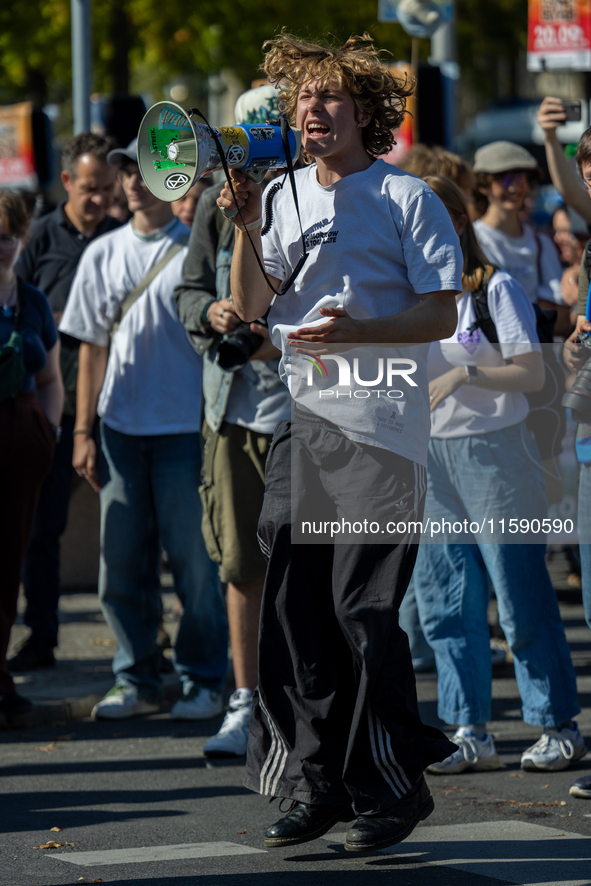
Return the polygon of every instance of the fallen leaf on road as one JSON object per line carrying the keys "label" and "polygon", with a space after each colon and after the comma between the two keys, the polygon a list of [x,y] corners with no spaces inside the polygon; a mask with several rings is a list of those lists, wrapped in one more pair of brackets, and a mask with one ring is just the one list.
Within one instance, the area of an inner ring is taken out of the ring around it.
{"label": "fallen leaf on road", "polygon": [[248,833],[247,832],[246,828],[245,830],[241,830],[236,832],[236,834],[240,835]]}
{"label": "fallen leaf on road", "polygon": [[[519,806],[534,806],[533,802],[516,802],[515,804]],[[543,805],[540,803],[536,804],[539,805]],[[546,805],[551,805],[549,804],[543,804]]]}
{"label": "fallen leaf on road", "polygon": [[109,646],[116,645],[116,640],[112,638],[95,637],[90,639],[91,643],[98,646]]}
{"label": "fallen leaf on road", "polygon": [[522,778],[523,778],[523,775],[520,773],[511,773],[510,772],[509,777]]}
{"label": "fallen leaf on road", "polygon": [[46,746],[40,746],[36,748],[38,751],[47,752],[58,750],[57,746],[56,741],[52,741],[51,743]]}
{"label": "fallen leaf on road", "polygon": [[41,849],[45,849],[58,848],[66,844],[62,842],[49,841],[49,842],[35,846],[32,848]]}
{"label": "fallen leaf on road", "polygon": [[543,786],[542,785],[540,789],[545,789],[549,787],[549,785],[547,784]]}
{"label": "fallen leaf on road", "polygon": [[563,806],[567,805],[565,801],[558,801],[548,802],[538,801],[535,805],[542,806]]}
{"label": "fallen leaf on road", "polygon": [[91,882],[94,883],[98,883],[102,882],[102,879],[100,878],[93,878]]}
{"label": "fallen leaf on road", "polygon": [[53,832],[58,832],[64,829],[60,827],[52,827],[50,830]]}

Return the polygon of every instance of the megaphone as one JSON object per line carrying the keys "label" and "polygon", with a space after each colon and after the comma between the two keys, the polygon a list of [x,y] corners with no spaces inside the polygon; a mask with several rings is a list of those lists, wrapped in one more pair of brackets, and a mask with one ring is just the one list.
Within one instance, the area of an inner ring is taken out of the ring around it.
{"label": "megaphone", "polygon": [[[205,175],[224,168],[218,147],[209,126],[195,122],[187,111],[173,102],[159,102],[148,110],[140,125],[137,144],[140,173],[149,190],[161,200],[171,202],[182,198],[197,180]],[[287,166],[280,126],[270,124],[245,124],[214,129],[229,168],[239,169],[251,177],[261,181],[267,170]],[[301,130],[289,129],[287,135],[293,164],[298,159],[301,147]]]}

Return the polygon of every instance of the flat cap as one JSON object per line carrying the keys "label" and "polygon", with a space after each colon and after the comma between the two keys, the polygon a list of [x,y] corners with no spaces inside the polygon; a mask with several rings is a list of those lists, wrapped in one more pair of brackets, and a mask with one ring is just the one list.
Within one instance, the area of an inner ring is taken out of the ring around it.
{"label": "flat cap", "polygon": [[478,149],[475,154],[473,168],[475,172],[500,173],[515,170],[538,169],[538,164],[536,160],[523,146],[507,141],[497,141],[488,144]]}

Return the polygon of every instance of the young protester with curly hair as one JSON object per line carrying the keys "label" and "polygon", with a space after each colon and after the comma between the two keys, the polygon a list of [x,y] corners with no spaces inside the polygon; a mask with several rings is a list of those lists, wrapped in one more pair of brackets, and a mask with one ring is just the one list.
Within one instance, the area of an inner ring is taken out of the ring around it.
{"label": "young protester with curly hair", "polygon": [[[456,747],[439,731],[421,723],[407,638],[398,626],[398,610],[416,558],[416,535],[406,534],[394,543],[350,543],[291,544],[291,499],[301,488],[291,484],[291,449],[308,472],[302,495],[305,504],[312,490],[322,498],[322,507],[335,515],[374,493],[389,512],[421,519],[429,429],[425,345],[411,350],[420,351],[416,385],[407,387],[401,433],[380,430],[391,418],[392,401],[375,400],[369,408],[341,409],[342,401],[302,406],[292,383],[302,358],[315,345],[340,347],[354,343],[427,342],[452,334],[456,323],[455,293],[461,289],[462,260],[457,237],[443,204],[423,182],[378,159],[390,150],[413,84],[398,80],[383,63],[369,36],[352,37],[341,47],[318,46],[284,34],[266,43],[265,72],[278,85],[290,122],[302,131],[304,152],[316,163],[294,173],[308,257],[293,286],[273,303],[269,318],[272,340],[282,351],[280,373],[292,393],[292,420],[278,423],[266,464],[266,490],[258,529],[261,547],[268,560],[260,627],[258,688],[254,698],[245,784],[259,793],[291,799],[291,810],[265,832],[266,848],[281,848],[319,838],[337,822],[356,820],[347,833],[346,850],[367,851],[401,842],[434,808],[423,774],[427,764],[446,758]],[[264,285],[246,229],[262,257],[273,287],[289,280],[301,257],[300,230],[291,191],[286,187],[275,196],[271,230],[261,238],[262,189],[239,172],[231,172],[236,200],[227,182],[217,202],[222,209],[240,208],[232,267],[232,292],[238,315],[250,322],[267,312],[274,292]]]}

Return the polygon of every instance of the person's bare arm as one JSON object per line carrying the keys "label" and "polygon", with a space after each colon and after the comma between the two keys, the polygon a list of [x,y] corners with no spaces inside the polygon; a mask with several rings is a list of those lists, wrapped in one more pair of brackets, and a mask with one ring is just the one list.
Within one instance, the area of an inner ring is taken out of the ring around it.
{"label": "person's bare arm", "polygon": [[327,322],[318,326],[302,328],[287,335],[291,347],[295,347],[297,352],[308,352],[297,347],[299,343],[314,345],[314,352],[322,355],[322,350],[318,350],[317,346],[354,343],[374,343],[407,344],[431,342],[447,338],[454,334],[457,323],[456,291],[445,290],[428,293],[420,296],[421,300],[418,304],[398,314],[377,318],[358,320],[351,317],[343,307],[333,307],[320,308],[319,314],[327,318]]}
{"label": "person's bare arm", "polygon": [[580,180],[573,170],[564,154],[564,150],[556,135],[556,128],[565,122],[565,116],[562,102],[559,98],[551,97],[545,97],[539,108],[537,116],[538,122],[544,133],[544,141],[548,165],[552,181],[567,205],[578,212],[591,225],[591,200],[581,184]]}
{"label": "person's bare arm", "polygon": [[[477,376],[470,380],[470,385],[500,392],[522,392],[539,391],[544,386],[545,372],[542,354],[538,352],[531,352],[513,357],[510,365],[495,367],[477,367]],[[430,405],[431,411],[468,381],[464,367],[460,366],[452,369],[431,381],[429,385]]]}
{"label": "person's bare arm", "polygon": [[37,394],[37,399],[43,411],[52,425],[59,426],[61,419],[64,400],[64,389],[59,365],[60,343],[59,338],[53,347],[48,351],[45,367],[35,375]]}
{"label": "person's bare arm", "polygon": [[[266,284],[247,233],[243,232],[237,226],[231,270],[231,289],[233,302],[239,317],[244,321],[253,322],[265,314],[271,303],[273,295],[272,289]],[[262,218],[262,187],[234,169],[231,174],[242,217],[236,216],[234,222],[238,226],[254,224]],[[234,210],[236,206],[227,181],[217,201],[219,207]],[[261,226],[248,232],[262,263]],[[269,275],[272,285],[278,288],[281,281]]]}
{"label": "person's bare arm", "polygon": [[86,478],[95,491],[100,491],[96,461],[96,445],[92,435],[98,400],[105,378],[109,351],[107,347],[82,342],[80,347],[78,368],[75,431],[73,455],[73,465],[78,474]]}

